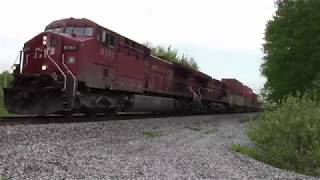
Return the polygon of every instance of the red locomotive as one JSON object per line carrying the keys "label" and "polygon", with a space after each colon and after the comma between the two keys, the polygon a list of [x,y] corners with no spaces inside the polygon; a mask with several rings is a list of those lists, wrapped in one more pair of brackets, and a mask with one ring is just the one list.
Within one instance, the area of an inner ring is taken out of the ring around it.
{"label": "red locomotive", "polygon": [[225,79],[218,81],[203,73],[191,69],[182,65],[168,62],[151,54],[149,48],[132,40],[103,27],[87,19],[80,19],[70,18],[55,21],[49,24],[44,31],[24,44],[23,49],[20,53],[20,63],[14,65],[14,80],[11,87],[4,90],[5,94],[5,107],[9,112],[17,114],[35,114],[68,113],[80,112],[88,114],[102,113],[109,114],[117,112],[191,112],[198,113],[224,111],[253,111],[259,108],[257,97],[249,87],[244,86],[238,81],[234,79]]}

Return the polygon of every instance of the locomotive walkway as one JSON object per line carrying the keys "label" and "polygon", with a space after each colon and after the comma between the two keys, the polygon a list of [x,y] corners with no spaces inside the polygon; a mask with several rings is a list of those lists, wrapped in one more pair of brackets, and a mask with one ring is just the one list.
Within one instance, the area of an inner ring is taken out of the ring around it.
{"label": "locomotive walkway", "polygon": [[246,145],[252,144],[243,132],[247,124],[246,119],[256,114],[224,114],[220,115],[210,115],[179,117],[173,117],[151,118],[136,120],[85,122],[81,123],[60,123],[5,126],[0,126],[0,176],[11,179],[134,179],[257,179],[312,179],[312,178],[275,168],[234,152],[230,148],[230,144],[235,143]]}

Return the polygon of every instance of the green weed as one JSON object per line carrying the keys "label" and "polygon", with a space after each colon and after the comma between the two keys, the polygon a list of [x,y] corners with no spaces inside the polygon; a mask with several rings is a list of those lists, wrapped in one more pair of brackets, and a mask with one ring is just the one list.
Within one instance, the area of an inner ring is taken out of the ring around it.
{"label": "green weed", "polygon": [[277,167],[290,170],[309,175],[320,176],[320,105],[316,98],[316,96],[308,94],[303,96],[289,96],[284,100],[275,108],[272,110],[267,110],[260,115],[258,121],[252,121],[247,129],[247,133],[250,138],[256,145],[254,148],[250,148],[239,145],[233,145],[230,147],[234,150],[248,155],[259,160]]}
{"label": "green weed", "polygon": [[156,137],[161,135],[161,133],[157,131],[144,131],[143,134],[144,136],[149,137]]}

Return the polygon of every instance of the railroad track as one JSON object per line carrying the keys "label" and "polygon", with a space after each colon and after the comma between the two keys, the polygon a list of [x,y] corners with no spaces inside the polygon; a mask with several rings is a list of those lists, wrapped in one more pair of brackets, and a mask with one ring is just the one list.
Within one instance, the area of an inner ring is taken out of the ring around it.
{"label": "railroad track", "polygon": [[18,116],[0,117],[0,126],[12,126],[22,124],[42,124],[63,123],[76,123],[91,122],[106,121],[125,120],[136,119],[155,118],[159,118],[177,116],[182,116],[180,115],[175,115],[153,114],[117,114],[113,116],[108,117],[103,115],[98,115],[95,117],[89,117],[82,115],[75,115],[71,117],[64,117],[60,115],[38,116]]}
{"label": "railroad track", "polygon": [[[153,118],[179,117],[187,116],[191,116],[198,115],[196,116],[209,115],[207,114],[153,114],[147,113],[149,114],[143,113],[119,113],[117,114],[109,117],[101,114],[97,114],[96,117],[90,117],[80,114],[73,115],[72,117],[65,117],[61,115],[57,115],[37,116],[16,116],[0,117],[0,126],[12,126],[22,124],[28,125],[29,124],[48,124],[75,123],[94,122],[105,121],[128,120],[140,119]],[[215,113],[218,114],[224,114],[222,113]],[[227,113],[230,114],[235,114],[233,113]]]}

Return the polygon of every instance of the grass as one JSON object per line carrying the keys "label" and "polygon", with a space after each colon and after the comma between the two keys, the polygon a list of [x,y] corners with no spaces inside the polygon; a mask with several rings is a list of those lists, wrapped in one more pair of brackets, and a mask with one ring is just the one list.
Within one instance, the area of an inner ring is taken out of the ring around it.
{"label": "grass", "polygon": [[12,80],[13,80],[13,76],[8,72],[4,71],[6,72],[0,72],[0,116],[7,116],[10,114],[5,110],[4,105],[4,101],[3,103],[4,99],[3,90],[4,87],[8,87]]}
{"label": "grass", "polygon": [[144,131],[143,134],[145,137],[150,137],[150,138],[159,136],[162,134],[158,131]]}
{"label": "grass", "polygon": [[214,134],[217,130],[213,128],[207,130],[206,129],[205,134],[209,135],[210,134]]}
{"label": "grass", "polygon": [[[193,121],[191,126],[187,126],[184,128],[186,128],[193,131],[201,131],[205,129],[202,127],[201,126],[201,121]],[[205,131],[204,130],[204,134],[214,134],[217,130],[213,128],[210,128]]]}
{"label": "grass", "polygon": [[260,117],[260,113],[255,115],[254,116],[248,117],[244,119],[240,120],[240,123],[244,123],[251,122],[249,123],[256,121],[258,121]]}
{"label": "grass", "polygon": [[[8,114],[5,109],[4,106],[4,105],[3,102],[4,104],[3,99],[4,101],[3,96],[3,90],[1,86],[0,88],[0,116],[7,116]],[[1,178],[0,180],[2,180]]]}
{"label": "grass", "polygon": [[201,131],[203,129],[201,127],[197,127],[193,126],[194,127],[185,127],[188,129],[194,131]]}
{"label": "grass", "polygon": [[191,124],[193,125],[189,126],[190,125],[184,127],[186,128],[193,131],[200,131],[203,129],[199,126],[201,126],[201,122],[199,121],[193,121]]}
{"label": "grass", "polygon": [[240,153],[245,154],[259,160],[259,156],[257,150],[255,148],[251,147],[244,146],[239,144],[231,144],[231,149],[235,151]]}
{"label": "grass", "polygon": [[267,110],[260,114],[257,121],[252,121],[247,128],[247,135],[255,145],[254,147],[248,147],[237,144],[232,144],[231,147],[234,151],[248,155],[255,159],[279,168],[293,171],[307,175],[316,176],[320,176],[320,98],[319,100],[320,94],[314,93],[294,96],[288,96],[273,109]]}
{"label": "grass", "polygon": [[[4,105],[4,99],[3,88],[4,87],[0,86],[0,116],[8,116],[8,112],[5,110]],[[2,180],[1,178],[0,180]]]}
{"label": "grass", "polygon": [[4,176],[0,176],[0,180],[8,180],[8,178]]}

